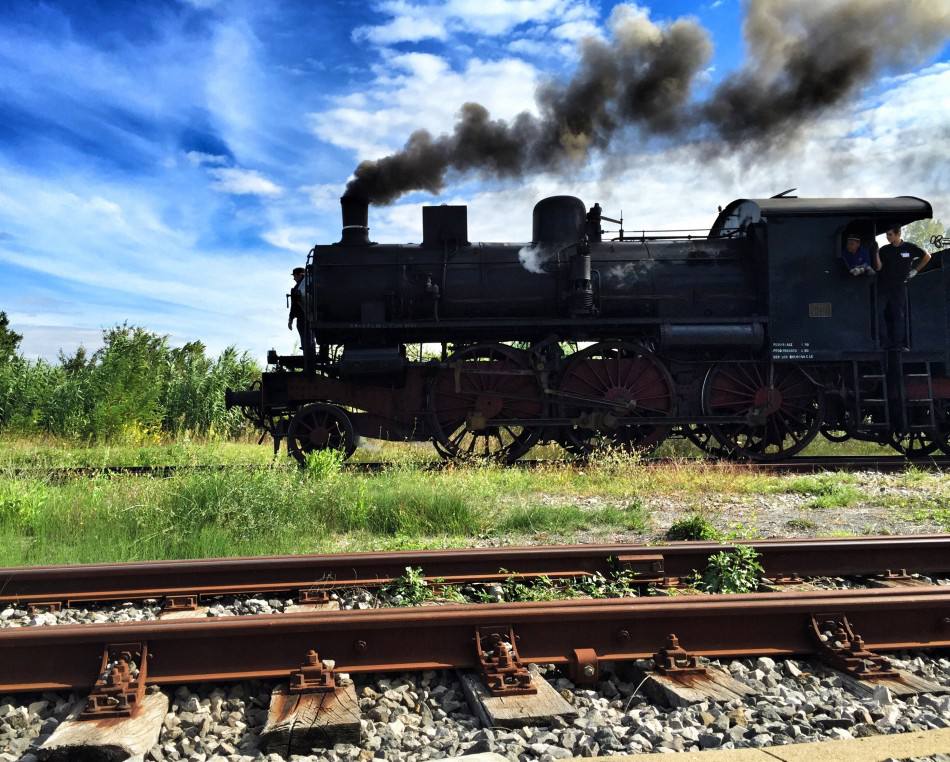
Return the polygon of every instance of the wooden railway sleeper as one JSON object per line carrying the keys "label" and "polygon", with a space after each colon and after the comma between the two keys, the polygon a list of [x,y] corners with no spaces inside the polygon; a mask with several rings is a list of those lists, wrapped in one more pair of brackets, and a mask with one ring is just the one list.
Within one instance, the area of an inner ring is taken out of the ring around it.
{"label": "wooden railway sleeper", "polygon": [[486,687],[493,696],[535,695],[538,689],[532,684],[531,674],[521,661],[518,652],[516,642],[517,638],[511,626],[482,626],[476,628],[474,638],[478,660]]}
{"label": "wooden railway sleeper", "polygon": [[865,648],[863,639],[853,629],[845,614],[825,614],[818,616],[814,615],[810,616],[810,630],[818,645],[820,658],[830,666],[855,678],[863,680],[890,679],[898,677],[898,673],[886,658]]}
{"label": "wooden railway sleeper", "polygon": [[144,698],[147,676],[148,651],[146,643],[120,643],[106,645],[103,650],[101,666],[95,683],[87,699],[87,704],[78,717],[82,720],[97,720],[111,718],[131,717]]}

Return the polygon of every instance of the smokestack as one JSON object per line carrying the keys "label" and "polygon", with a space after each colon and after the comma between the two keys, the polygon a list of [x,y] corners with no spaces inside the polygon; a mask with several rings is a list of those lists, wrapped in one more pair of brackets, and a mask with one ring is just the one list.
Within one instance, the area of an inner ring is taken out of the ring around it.
{"label": "smokestack", "polygon": [[342,213],[342,233],[339,245],[352,246],[364,246],[370,243],[368,232],[368,200],[364,197],[354,193],[347,193],[340,198]]}

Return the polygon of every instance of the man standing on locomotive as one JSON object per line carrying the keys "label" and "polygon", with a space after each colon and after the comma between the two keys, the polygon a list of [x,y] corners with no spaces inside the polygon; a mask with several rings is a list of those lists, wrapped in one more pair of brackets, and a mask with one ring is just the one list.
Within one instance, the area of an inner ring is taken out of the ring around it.
{"label": "man standing on locomotive", "polygon": [[874,269],[879,272],[878,281],[878,298],[886,332],[882,330],[882,340],[886,335],[886,342],[883,347],[889,349],[907,349],[906,320],[906,284],[918,274],[930,261],[931,255],[913,244],[902,240],[900,226],[895,226],[886,231],[887,244],[874,254]]}
{"label": "man standing on locomotive", "polygon": [[305,268],[297,267],[291,271],[295,284],[290,291],[290,312],[288,322],[288,329],[292,331],[294,319],[297,323],[297,329],[300,340],[301,351],[305,353],[308,339],[308,330],[305,307]]}

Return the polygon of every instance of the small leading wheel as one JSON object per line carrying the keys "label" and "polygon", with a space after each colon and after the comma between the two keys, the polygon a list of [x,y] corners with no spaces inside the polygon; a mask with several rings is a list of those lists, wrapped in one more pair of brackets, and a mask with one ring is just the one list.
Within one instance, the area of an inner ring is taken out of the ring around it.
{"label": "small leading wheel", "polygon": [[818,433],[824,417],[824,398],[819,388],[799,366],[756,362],[719,363],[711,368],[705,380],[703,392],[703,408],[707,415],[765,417],[763,424],[720,424],[710,427],[722,446],[737,456],[758,461],[773,461],[792,456],[808,445]]}
{"label": "small leading wheel", "polygon": [[918,431],[895,433],[891,434],[888,444],[898,452],[909,459],[921,458],[929,456],[941,446],[941,441],[945,442],[946,438],[934,437],[930,432]]}
{"label": "small leading wheel", "polygon": [[461,350],[450,357],[445,368],[441,369],[431,381],[428,392],[428,420],[435,448],[443,458],[457,460],[496,460],[510,464],[527,452],[539,439],[545,406],[542,390],[536,373],[531,369],[527,353],[501,344],[479,344]]}
{"label": "small leading wheel", "polygon": [[291,420],[287,431],[288,451],[303,466],[308,454],[315,451],[331,449],[342,452],[344,459],[349,458],[356,449],[357,440],[351,420],[345,411],[337,406],[320,402],[306,404],[298,410]]}
{"label": "small leading wheel", "polygon": [[560,441],[566,450],[575,455],[590,455],[601,447],[616,447],[628,452],[651,452],[669,435],[672,426],[664,424],[619,424],[616,419],[644,417],[657,418],[672,416],[675,397],[673,380],[663,363],[651,352],[637,345],[625,342],[605,342],[592,345],[569,357],[559,382],[558,391],[562,407],[562,417],[576,419],[581,423],[564,430]]}

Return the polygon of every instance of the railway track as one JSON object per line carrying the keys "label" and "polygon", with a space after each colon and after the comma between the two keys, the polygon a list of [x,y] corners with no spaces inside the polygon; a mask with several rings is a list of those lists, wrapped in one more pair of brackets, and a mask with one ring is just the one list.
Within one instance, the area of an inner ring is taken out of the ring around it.
{"label": "railway track", "polygon": [[600,663],[648,658],[659,651],[673,632],[690,654],[710,657],[819,655],[824,646],[814,628],[829,622],[846,620],[871,651],[950,647],[950,588],[936,586],[852,591],[825,591],[719,596],[653,597],[532,603],[485,604],[272,615],[181,621],[0,629],[0,693],[89,688],[98,677],[97,664],[117,644],[136,644],[140,653],[147,649],[147,683],[162,685],[267,678],[290,678],[313,649],[345,673],[366,673],[479,668],[476,640],[498,636],[516,645],[520,662],[566,665],[575,682],[596,676]]}
{"label": "railway track", "polygon": [[[749,656],[765,667],[785,657],[821,660],[842,674],[843,685],[884,685],[923,693],[950,689],[895,670],[883,654],[950,648],[950,588],[909,573],[950,574],[950,535],[753,542],[774,591],[739,595],[652,595],[492,604],[460,604],[340,610],[316,603],[336,588],[384,586],[410,566],[423,569],[428,582],[446,585],[532,577],[582,577],[624,569],[642,586],[672,586],[693,569],[702,569],[711,554],[735,547],[713,543],[674,543],[660,546],[614,545],[474,549],[1,569],[0,612],[14,606],[40,609],[107,601],[164,600],[176,615],[151,621],[0,628],[0,695],[46,691],[88,691],[86,718],[63,723],[69,733],[94,734],[100,722],[136,721],[137,706],[152,705],[162,687],[255,680],[288,681],[301,690],[292,701],[307,701],[318,720],[328,693],[344,701],[351,674],[364,682],[379,674],[457,669],[469,676],[447,686],[484,681],[488,697],[497,692],[511,703],[546,682],[541,675],[566,675],[572,685],[600,690],[601,680],[618,681],[612,664],[653,658],[654,679],[672,681],[693,694],[721,686],[729,673],[690,664],[695,656],[718,661]],[[294,613],[215,617],[179,609],[238,593],[292,593],[304,604]],[[862,575],[876,578],[878,586],[865,589],[817,589],[801,584],[801,576]],[[156,744],[166,710],[159,707],[149,743]],[[274,716],[286,710],[285,699],[273,699],[265,736]],[[201,715],[190,709],[180,716],[196,723]],[[725,726],[737,741],[749,736]],[[280,682],[272,695],[287,696]],[[357,729],[359,707],[353,698]]]}
{"label": "railway track", "polygon": [[906,570],[922,573],[950,572],[950,534],[852,538],[750,541],[733,544],[706,542],[673,542],[662,545],[620,544],[463,549],[216,559],[63,566],[0,568],[0,605],[51,607],[92,602],[190,598],[196,606],[203,598],[226,595],[289,592],[305,599],[322,597],[322,592],[344,587],[379,587],[402,575],[407,567],[421,568],[427,580],[455,584],[503,580],[512,577],[579,577],[625,569],[644,585],[670,585],[694,571],[704,569],[710,555],[745,544],[756,549],[766,576],[776,579],[825,576],[891,574]]}
{"label": "railway track", "polygon": [[[650,467],[699,464],[705,467],[738,468],[745,470],[780,473],[862,472],[897,473],[913,468],[930,471],[950,470],[950,457],[928,457],[909,459],[899,456],[800,456],[784,461],[765,463],[737,461],[720,461],[697,458],[643,458],[638,465]],[[63,467],[8,467],[0,470],[0,474],[24,478],[45,478],[55,480],[96,477],[105,475],[167,478],[178,474],[225,471],[252,471],[270,468],[272,466],[253,464],[217,464],[173,465],[118,465]],[[532,469],[555,465],[579,468],[585,467],[584,461],[538,459],[523,459],[514,463],[516,467]],[[402,465],[395,462],[350,462],[343,465],[344,470],[360,473],[381,472]],[[454,463],[443,461],[425,461],[411,464],[413,468],[436,471],[458,467]]]}

